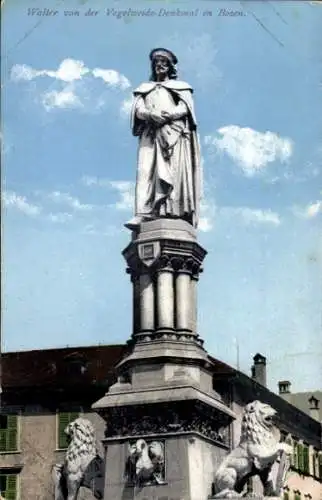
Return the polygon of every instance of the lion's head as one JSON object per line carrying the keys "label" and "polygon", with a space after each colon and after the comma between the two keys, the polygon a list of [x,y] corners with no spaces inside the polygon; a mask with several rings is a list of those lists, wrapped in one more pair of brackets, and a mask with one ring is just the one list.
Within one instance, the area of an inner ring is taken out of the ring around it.
{"label": "lion's head", "polygon": [[276,435],[274,423],[274,418],[277,412],[269,405],[256,400],[246,405],[244,411],[241,428],[241,440],[256,443],[263,443],[267,441],[276,440]]}
{"label": "lion's head", "polygon": [[71,461],[82,456],[91,456],[95,457],[97,453],[95,430],[92,423],[88,420],[80,417],[68,424],[65,430],[66,435],[68,436],[69,444],[66,454],[66,462]]}

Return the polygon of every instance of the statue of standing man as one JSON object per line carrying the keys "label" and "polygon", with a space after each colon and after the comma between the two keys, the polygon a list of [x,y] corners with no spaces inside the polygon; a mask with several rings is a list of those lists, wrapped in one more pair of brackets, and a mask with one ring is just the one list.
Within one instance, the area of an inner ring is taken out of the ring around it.
{"label": "statue of standing man", "polygon": [[139,137],[138,160],[135,199],[135,217],[127,223],[126,227],[135,230],[142,222],[163,217],[184,219],[197,228],[199,212],[201,184],[201,168],[199,144],[196,129],[197,125],[195,116],[192,96],[193,90],[190,85],[185,82],[177,80],[177,73],[176,68],[177,58],[170,50],[159,48],[151,51],[150,56],[152,72],[150,82],[142,83],[134,92],[134,100],[132,110],[131,123],[133,135]]}

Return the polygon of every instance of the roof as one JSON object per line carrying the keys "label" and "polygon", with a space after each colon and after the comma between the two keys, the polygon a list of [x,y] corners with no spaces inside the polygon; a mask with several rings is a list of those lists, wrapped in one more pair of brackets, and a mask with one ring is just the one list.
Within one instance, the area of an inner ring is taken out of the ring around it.
{"label": "roof", "polygon": [[123,356],[127,349],[126,345],[102,345],[96,346],[72,347],[38,350],[11,352],[2,353],[1,358],[1,368],[2,376],[1,385],[3,390],[18,388],[58,386],[74,385],[78,383],[83,385],[102,384],[106,383],[108,378],[111,378],[114,374],[113,368]]}
{"label": "roof", "polygon": [[284,393],[279,396],[287,401],[307,414],[310,414],[310,407],[309,400],[313,397],[320,402],[319,408],[318,413],[319,411],[319,418],[322,422],[322,407],[321,409],[322,401],[322,391],[310,391],[312,392]]}

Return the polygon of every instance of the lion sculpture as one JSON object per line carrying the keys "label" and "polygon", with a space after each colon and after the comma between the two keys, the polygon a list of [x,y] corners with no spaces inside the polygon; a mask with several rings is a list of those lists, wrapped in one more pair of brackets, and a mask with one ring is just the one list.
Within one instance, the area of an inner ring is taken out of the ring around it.
{"label": "lion sculpture", "polygon": [[129,481],[140,485],[153,483],[158,484],[162,483],[164,472],[164,450],[162,442],[155,441],[148,443],[143,439],[139,439],[129,447],[129,455],[127,463],[127,476]]}
{"label": "lion sculpture", "polygon": [[[213,498],[234,498],[243,496],[243,490],[249,478],[258,475],[263,485],[264,495],[270,497],[280,495],[280,490],[284,481],[289,463],[288,457],[292,452],[292,447],[285,442],[279,442],[280,436],[278,431],[274,425],[273,421],[276,411],[270,406],[259,401],[254,401],[245,406],[241,427],[241,436],[239,444],[223,461],[215,475],[214,486],[215,494]],[[273,465],[279,460],[278,482],[273,472]]]}
{"label": "lion sculpture", "polygon": [[54,465],[52,473],[55,486],[55,500],[77,500],[78,494],[81,486],[91,489],[95,498],[99,499],[103,499],[103,486],[105,465],[103,459],[99,456],[93,424],[88,420],[80,417],[67,425],[65,432],[69,439],[69,445],[66,452],[64,463]]}

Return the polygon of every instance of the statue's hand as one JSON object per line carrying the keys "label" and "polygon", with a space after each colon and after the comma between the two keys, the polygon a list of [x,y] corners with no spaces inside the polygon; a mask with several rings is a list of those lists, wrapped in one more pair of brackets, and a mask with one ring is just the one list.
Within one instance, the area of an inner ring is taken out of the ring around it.
{"label": "statue's hand", "polygon": [[164,118],[165,122],[168,122],[172,120],[172,116],[169,112],[165,111],[162,111],[161,114],[162,117]]}
{"label": "statue's hand", "polygon": [[153,111],[151,112],[150,113],[150,118],[154,123],[158,125],[162,125],[166,122],[166,118],[162,116],[163,115],[163,111],[161,115]]}

